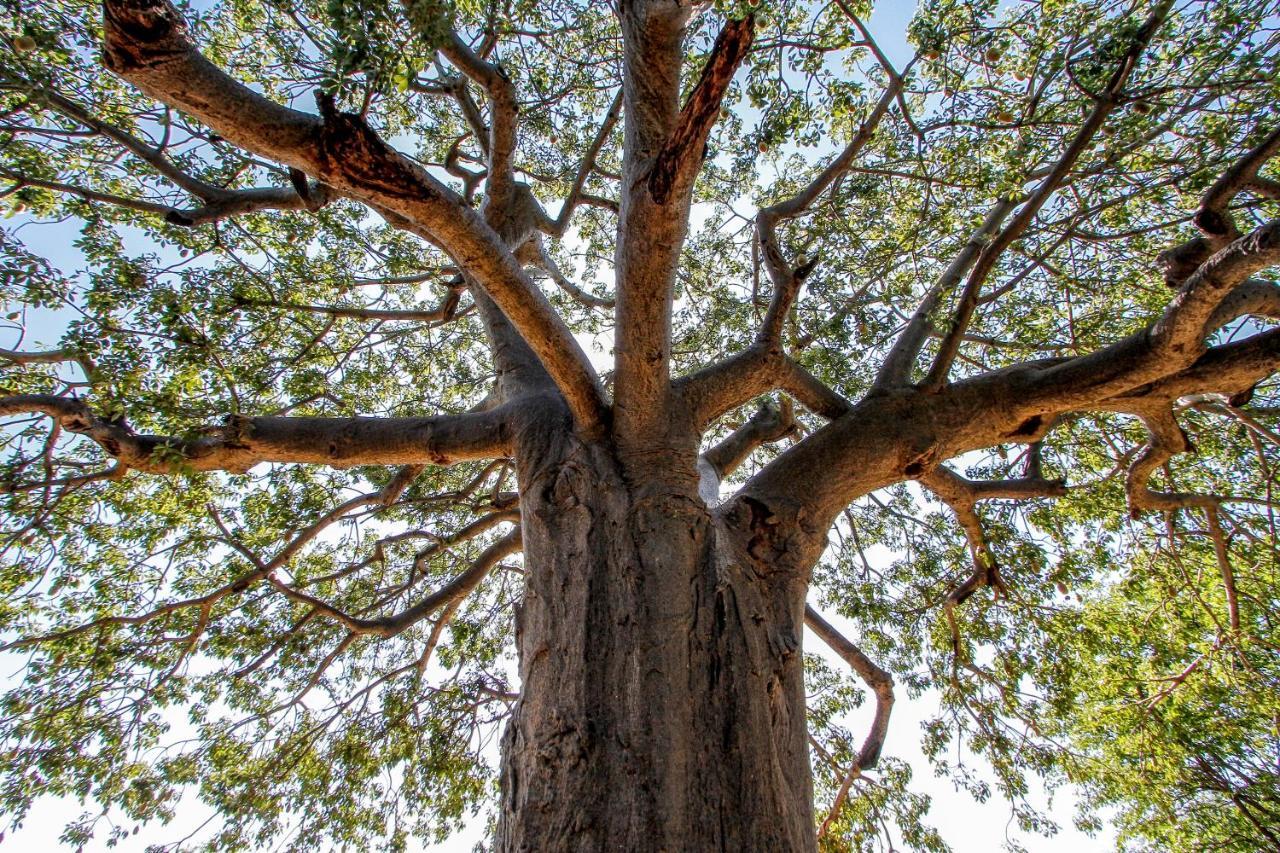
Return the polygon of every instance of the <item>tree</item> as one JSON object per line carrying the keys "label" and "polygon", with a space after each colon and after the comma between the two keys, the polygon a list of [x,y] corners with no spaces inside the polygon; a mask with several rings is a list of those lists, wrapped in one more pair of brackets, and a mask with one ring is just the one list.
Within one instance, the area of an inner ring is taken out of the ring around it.
{"label": "tree", "polygon": [[[882,830],[913,849],[942,849],[903,763],[880,756],[898,684],[939,692],[942,710],[923,735],[937,767],[985,799],[994,781],[1027,829],[1054,829],[1027,798],[1029,775],[1082,785],[1087,805],[1114,808],[1121,841],[1137,850],[1279,847],[1280,650],[1275,517],[1280,290],[1261,275],[1280,260],[1277,4],[1226,0],[1181,2],[934,0],[916,11],[905,61],[871,35],[869,3],[477,0],[335,3],[240,0],[177,9],[166,0],[46,0],[35,10],[7,3],[0,67],[3,200],[16,220],[0,242],[13,348],[3,355],[5,565],[0,625],[23,676],[4,698],[4,807],[18,822],[39,795],[74,795],[92,804],[68,841],[173,816],[190,789],[222,818],[202,839],[214,850],[264,845],[385,847],[448,834],[489,792],[484,737],[503,726],[494,850],[800,850],[868,848]],[[804,625],[848,664],[875,702],[869,734],[842,727],[864,692],[801,648]],[[24,329],[55,318],[67,327],[55,350],[25,346]],[[972,773],[965,749],[990,760],[993,780]],[[821,614],[825,608],[850,621],[856,644]]]}

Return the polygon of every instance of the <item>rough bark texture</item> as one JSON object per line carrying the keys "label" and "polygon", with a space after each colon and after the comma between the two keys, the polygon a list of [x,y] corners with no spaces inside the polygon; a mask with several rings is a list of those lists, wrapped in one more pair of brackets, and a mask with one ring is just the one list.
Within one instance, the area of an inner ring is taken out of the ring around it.
{"label": "rough bark texture", "polygon": [[[1161,265],[1175,296],[1149,326],[1090,353],[1035,360],[954,379],[954,364],[994,270],[1079,167],[1173,3],[1155,3],[1058,161],[1027,175],[1025,193],[998,201],[903,327],[866,395],[850,402],[799,366],[784,327],[816,258],[789,257],[778,230],[807,212],[845,176],[897,102],[905,113],[904,78],[883,62],[889,83],[848,144],[807,186],[757,213],[755,239],[773,296],[749,346],[673,380],[672,303],[695,183],[723,97],[753,43],[754,20],[726,21],[691,92],[681,105],[687,26],[696,7],[685,0],[622,0],[616,5],[622,36],[622,88],[554,221],[515,174],[520,105],[512,80],[455,32],[437,49],[453,68],[437,89],[456,98],[485,158],[483,175],[466,171],[462,196],[379,136],[367,120],[321,96],[317,115],[280,105],[229,76],[203,56],[168,0],[105,0],[103,57],[108,69],[242,149],[287,167],[292,189],[227,191],[199,182],[140,140],[55,98],[55,109],[119,144],[205,203],[191,212],[140,202],[133,208],[190,226],[253,209],[315,210],[338,196],[360,201],[398,228],[435,244],[455,266],[441,319],[451,319],[463,288],[469,292],[489,340],[495,386],[489,400],[468,414],[404,418],[234,417],[191,438],[141,435],[74,396],[27,394],[0,398],[0,416],[41,415],[99,445],[117,464],[108,470],[20,488],[76,485],[137,471],[245,470],[259,463],[407,466],[387,488],[341,505],[248,575],[209,595],[164,605],[152,613],[96,621],[137,624],[182,607],[203,607],[262,582],[357,633],[391,636],[457,601],[522,541],[526,588],[516,619],[522,690],[505,737],[498,847],[501,851],[813,851],[817,846],[801,652],[807,582],[834,520],[851,501],[894,483],[918,479],[951,505],[971,542],[976,573],[952,598],[998,581],[973,504],[991,496],[1060,495],[1064,487],[1031,469],[1019,481],[969,481],[939,466],[964,453],[1001,444],[1037,444],[1063,414],[1086,410],[1136,413],[1152,437],[1126,482],[1134,511],[1218,506],[1214,497],[1152,491],[1151,474],[1186,445],[1170,409],[1185,394],[1244,394],[1280,366],[1280,331],[1210,348],[1205,335],[1246,314],[1280,316],[1280,289],[1250,277],[1280,262],[1280,219],[1243,232],[1230,218],[1229,202],[1245,187],[1272,186],[1258,169],[1280,150],[1280,130],[1270,134],[1212,185],[1196,215],[1199,237],[1162,255]],[[447,586],[396,617],[356,618],[281,580],[274,571],[351,507],[392,504],[425,464],[512,458],[518,472],[520,525]],[[625,119],[615,262],[615,360],[610,397],[569,327],[524,267],[528,257],[553,268],[538,232],[562,235],[621,104]],[[760,444],[792,433],[790,407],[767,411],[700,456],[701,435],[727,412],[779,391],[825,420],[759,470],[722,505],[718,481]],[[837,648],[875,691],[881,710],[852,774],[876,761],[892,703],[891,680],[845,640]],[[932,365],[918,364],[939,309],[959,290]],[[0,354],[14,363],[54,363],[78,358],[60,351]],[[467,86],[483,91],[489,111],[479,110]],[[483,177],[484,206],[471,202]]]}
{"label": "rough bark texture", "polygon": [[800,644],[806,579],[772,564],[769,553],[752,551],[749,526],[760,521],[733,509],[715,512],[698,497],[692,451],[681,455],[688,465],[678,475],[629,482],[626,464],[606,442],[584,443],[565,430],[549,430],[541,417],[518,438],[527,593],[516,623],[523,691],[504,741],[503,801],[498,850],[815,850]]}

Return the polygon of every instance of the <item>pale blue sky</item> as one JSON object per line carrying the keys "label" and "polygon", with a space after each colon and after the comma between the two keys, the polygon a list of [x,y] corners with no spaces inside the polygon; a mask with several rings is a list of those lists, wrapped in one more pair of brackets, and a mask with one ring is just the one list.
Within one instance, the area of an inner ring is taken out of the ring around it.
{"label": "pale blue sky", "polygon": [[[1036,853],[1081,853],[1111,849],[1109,839],[1086,837],[1072,829],[1073,799],[1069,791],[1060,792],[1050,812],[1064,830],[1052,840],[1017,833],[1008,805],[997,796],[983,804],[976,803],[968,794],[956,791],[948,780],[935,778],[919,747],[922,722],[938,708],[935,696],[910,701],[900,689],[884,754],[906,759],[915,769],[915,790],[931,795],[934,805],[929,819],[957,853],[984,853],[1001,849],[1007,840],[1015,840]],[[56,841],[66,822],[80,814],[84,807],[71,800],[48,800],[38,805],[21,830],[9,833],[3,847],[18,851],[59,849]],[[869,23],[881,46],[897,66],[902,67],[913,55],[904,35],[916,4],[902,0],[885,0],[879,3]],[[79,233],[76,223],[30,228],[19,217],[4,223],[5,228],[23,227],[23,237],[67,271],[84,265],[70,244]],[[173,843],[210,815],[194,799],[170,827],[147,827],[111,850],[140,853],[150,844]],[[56,344],[68,313],[30,313],[26,319],[27,335],[21,343],[24,348]],[[473,829],[443,844],[425,850],[463,853],[469,851],[485,830],[480,820]],[[0,656],[0,686],[22,674],[15,670],[20,662],[11,656]],[[863,730],[870,720],[870,703],[852,723],[854,731]],[[0,347],[15,347],[19,341],[14,331],[1,330]],[[821,642],[812,637],[805,643],[808,649],[826,654]],[[107,850],[101,839],[86,847],[86,852]],[[971,767],[984,767],[982,760],[972,756],[967,759]],[[846,627],[837,616],[828,614],[838,627]],[[843,663],[832,657],[832,666],[843,667]],[[1043,795],[1032,798],[1044,802]]]}

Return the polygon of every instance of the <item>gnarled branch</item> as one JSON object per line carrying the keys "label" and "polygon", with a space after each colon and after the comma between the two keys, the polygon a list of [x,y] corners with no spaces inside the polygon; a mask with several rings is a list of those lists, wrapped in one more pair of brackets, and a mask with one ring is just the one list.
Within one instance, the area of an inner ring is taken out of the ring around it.
{"label": "gnarled branch", "polygon": [[509,453],[511,404],[491,411],[432,417],[371,418],[275,417],[229,416],[224,426],[203,428],[196,438],[137,434],[124,422],[102,418],[83,400],[49,395],[19,395],[0,398],[0,416],[38,413],[54,418],[63,430],[91,438],[123,466],[150,473],[221,470],[242,472],[261,462],[287,462],[346,467],[359,465],[424,464],[448,465],[461,460],[501,457]]}
{"label": "gnarled branch", "polygon": [[104,56],[107,66],[153,97],[191,113],[233,143],[311,175],[349,195],[393,215],[396,226],[406,228],[440,246],[487,293],[516,328],[562,392],[575,418],[584,428],[593,428],[603,418],[603,401],[596,374],[570,331],[519,265],[501,237],[471,208],[422,166],[389,146],[359,116],[338,111],[330,99],[320,97],[321,116],[310,115],[275,103],[234,80],[210,63],[192,44],[178,11],[166,0],[104,0]]}

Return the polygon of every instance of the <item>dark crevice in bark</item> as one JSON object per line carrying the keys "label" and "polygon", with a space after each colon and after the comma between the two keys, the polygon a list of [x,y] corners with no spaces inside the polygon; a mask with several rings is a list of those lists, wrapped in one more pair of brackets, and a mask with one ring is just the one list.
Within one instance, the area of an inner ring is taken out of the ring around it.
{"label": "dark crevice in bark", "polygon": [[[692,438],[686,453],[621,456],[609,442],[585,442],[567,430],[547,430],[541,415],[518,435],[527,590],[520,613],[518,639],[524,689],[504,740],[503,803],[498,840],[499,850],[595,850],[804,851],[816,849],[799,635],[811,547],[799,552],[784,539],[771,538],[759,557],[749,554],[750,537],[771,533],[776,510],[763,504],[739,506],[730,517],[712,513],[697,495]],[[687,462],[688,472],[667,472],[674,458]]]}

